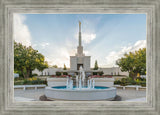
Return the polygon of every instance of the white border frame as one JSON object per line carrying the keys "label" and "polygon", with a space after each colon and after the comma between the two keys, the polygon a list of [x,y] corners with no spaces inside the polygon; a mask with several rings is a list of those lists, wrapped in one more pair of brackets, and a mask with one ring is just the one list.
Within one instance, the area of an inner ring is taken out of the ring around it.
{"label": "white border frame", "polygon": [[[135,2],[134,0],[98,0],[100,1],[92,0],[38,0],[0,0],[0,36],[0,98],[0,114],[14,114],[18,115],[27,114],[66,114],[93,114],[122,115],[133,115],[137,114],[146,115],[159,115],[160,113],[160,78],[159,79],[160,71],[160,53],[158,52],[160,48],[160,41],[159,36],[160,26],[160,14],[158,13],[159,9],[160,1],[156,0],[148,1],[150,0],[140,0]],[[127,102],[119,101],[121,102],[109,101],[64,101],[26,102],[14,102],[13,97],[14,97],[13,82],[13,69],[14,64],[13,55],[13,40],[12,31],[13,13],[74,13],[108,13],[145,13],[147,16],[147,102]]]}

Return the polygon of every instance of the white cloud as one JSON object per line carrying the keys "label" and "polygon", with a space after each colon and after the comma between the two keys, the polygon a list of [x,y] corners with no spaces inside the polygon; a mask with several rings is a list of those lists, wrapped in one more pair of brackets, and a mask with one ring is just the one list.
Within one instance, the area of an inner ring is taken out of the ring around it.
{"label": "white cloud", "polygon": [[[86,44],[88,44],[93,40],[96,38],[96,34],[94,33],[82,33],[82,42]],[[78,39],[78,34],[76,34],[75,38]]]}
{"label": "white cloud", "polygon": [[37,43],[32,44],[32,47],[35,49],[41,49],[41,50],[49,48],[47,47],[50,46],[50,43],[46,42],[40,42],[42,43],[37,42]]}
{"label": "white cloud", "polygon": [[69,62],[68,58],[67,60],[65,56],[64,58],[60,56],[55,57],[54,55],[50,56],[52,55],[49,56],[45,56],[45,61],[47,61],[49,65],[53,66],[51,65],[57,65],[59,67],[64,67],[64,63],[68,68],[69,66]]}
{"label": "white cloud", "polygon": [[24,24],[25,18],[26,20],[25,16],[24,16],[20,14],[14,14],[13,19],[13,37],[16,42],[21,43],[26,46],[30,46],[31,44],[31,35],[29,30],[26,24]]}
{"label": "white cloud", "polygon": [[[82,41],[84,44],[88,44],[93,40],[96,38],[95,27],[99,21],[99,17],[98,19],[96,18],[93,20],[89,20],[83,17],[83,19],[81,16],[81,20],[80,18],[82,25],[81,29],[82,27],[81,31]],[[79,34],[78,36],[79,32],[79,31],[78,29],[75,35],[75,38],[78,39],[79,37],[78,38]]]}
{"label": "white cloud", "polygon": [[32,47],[35,48],[39,45],[37,44],[32,44]]}
{"label": "white cloud", "polygon": [[121,48],[121,50],[117,52],[114,51],[110,52],[108,56],[106,56],[106,59],[105,57],[107,63],[105,64],[109,67],[117,66],[115,64],[117,59],[121,58],[121,56],[122,58],[125,53],[133,52],[141,48],[147,47],[146,46],[146,40],[140,40],[138,41],[132,46],[130,46],[126,47],[126,46]]}
{"label": "white cloud", "polygon": [[[59,67],[63,67],[64,65],[65,64],[68,68],[70,64],[69,58],[70,60],[70,55],[69,50],[63,48],[59,49],[55,48],[54,49],[51,53],[50,51],[50,55],[49,53],[46,57],[45,55],[45,59],[49,64],[50,65],[57,65]],[[57,52],[59,53],[56,53],[56,51],[57,49],[58,51]]]}
{"label": "white cloud", "polygon": [[41,48],[43,49],[50,45],[48,42],[42,42],[44,43],[40,43]]}
{"label": "white cloud", "polygon": [[82,52],[86,55],[88,55],[90,52],[86,50],[85,50]]}
{"label": "white cloud", "polygon": [[96,38],[96,34],[92,33],[86,33],[82,34],[82,41],[87,44],[89,43]]}
{"label": "white cloud", "polygon": [[64,65],[64,64],[68,67],[70,67],[70,56],[74,56],[76,52],[76,49],[72,47],[74,46],[70,45],[72,43],[66,42],[68,43],[64,42],[67,44],[64,44],[64,45],[60,47],[59,46],[49,45],[51,46],[47,47],[47,51],[45,52],[46,56],[45,54],[45,59],[49,64],[50,65],[57,65],[59,67],[63,67]]}

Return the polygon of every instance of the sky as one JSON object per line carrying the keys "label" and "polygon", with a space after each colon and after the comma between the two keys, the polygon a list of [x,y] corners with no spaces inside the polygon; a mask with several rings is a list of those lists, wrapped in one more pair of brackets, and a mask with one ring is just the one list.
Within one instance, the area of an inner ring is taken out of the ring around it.
{"label": "sky", "polygon": [[91,67],[93,67],[96,59],[99,67],[116,67],[115,61],[120,58],[125,54],[123,53],[133,52],[138,49],[146,47],[146,14],[14,14],[14,25],[13,27],[14,31],[13,36],[15,41],[22,44],[27,46],[31,46],[45,56],[45,60],[47,61],[49,65],[56,65],[59,67],[63,67],[64,63],[69,69],[70,65],[70,56],[74,56],[76,54],[78,43],[78,37],[79,21],[81,21],[82,41],[82,45],[86,56],[91,56]]}

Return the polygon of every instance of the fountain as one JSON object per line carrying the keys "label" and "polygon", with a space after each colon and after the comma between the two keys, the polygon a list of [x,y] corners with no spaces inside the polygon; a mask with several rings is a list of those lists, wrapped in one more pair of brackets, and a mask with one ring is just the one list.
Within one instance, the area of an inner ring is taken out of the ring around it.
{"label": "fountain", "polygon": [[[88,83],[86,88],[84,84],[85,84],[85,73],[82,67],[80,67],[80,72],[79,76],[76,76],[76,85],[75,89],[80,90],[84,89],[82,90],[87,89],[94,89],[95,85],[95,80],[90,79],[89,81],[88,79]],[[73,89],[73,80],[72,80],[68,77],[67,76],[66,89]]]}
{"label": "fountain", "polygon": [[95,81],[94,79],[90,79],[87,81],[87,85],[85,87],[85,72],[81,65],[79,72],[79,76],[76,76],[76,86],[73,86],[73,80],[69,77],[67,77],[66,86],[62,86],[46,87],[45,94],[48,97],[46,98],[53,99],[70,100],[113,100],[116,95],[116,88],[112,87],[96,86],[95,85]]}

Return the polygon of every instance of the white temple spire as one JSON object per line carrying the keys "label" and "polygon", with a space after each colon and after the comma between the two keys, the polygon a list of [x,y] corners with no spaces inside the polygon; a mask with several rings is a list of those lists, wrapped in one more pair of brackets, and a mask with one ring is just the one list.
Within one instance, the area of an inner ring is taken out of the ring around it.
{"label": "white temple spire", "polygon": [[78,35],[79,39],[79,44],[77,48],[77,56],[84,56],[83,51],[82,41],[81,34],[81,22],[79,20],[79,37]]}
{"label": "white temple spire", "polygon": [[79,20],[79,46],[81,46],[81,22]]}

